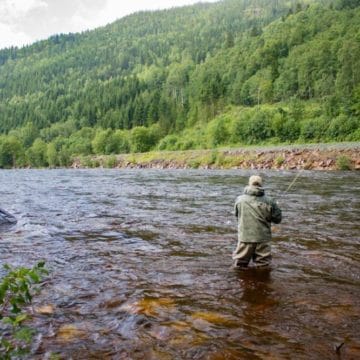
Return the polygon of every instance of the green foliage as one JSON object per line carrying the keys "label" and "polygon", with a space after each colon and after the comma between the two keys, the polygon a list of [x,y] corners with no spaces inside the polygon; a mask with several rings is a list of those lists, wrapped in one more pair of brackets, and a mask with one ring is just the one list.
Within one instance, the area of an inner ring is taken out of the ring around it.
{"label": "green foliage", "polygon": [[158,149],[161,150],[177,150],[178,136],[173,134],[170,134],[161,139],[158,145]]}
{"label": "green foliage", "polygon": [[71,134],[67,141],[66,140],[64,144],[68,150],[70,154],[75,155],[88,155],[93,153],[92,144],[96,131],[92,128],[87,127],[83,127],[83,128]]}
{"label": "green foliage", "polygon": [[297,120],[289,115],[282,112],[276,113],[272,119],[272,129],[274,133],[274,136],[284,143],[287,142],[294,142],[299,138],[300,134],[300,124],[301,124],[300,120]]}
{"label": "green foliage", "polygon": [[107,151],[111,153],[119,154],[124,153],[129,153],[130,151],[129,131],[120,130],[116,130],[115,133],[114,131],[110,140],[110,144],[108,146]]}
{"label": "green foliage", "polygon": [[47,127],[41,130],[40,133],[41,138],[45,141],[48,142],[58,137],[63,137],[67,138],[71,136],[70,135],[76,131],[76,126],[73,120],[69,120],[69,121],[52,124],[50,127]]}
{"label": "green foliage", "polygon": [[188,159],[187,162],[187,164],[190,168],[195,169],[199,168],[201,164],[201,161],[198,159]]}
{"label": "green foliage", "polygon": [[111,129],[104,130],[100,129],[98,129],[94,138],[92,142],[92,147],[95,154],[106,154],[107,152],[108,141],[111,137],[112,133]]}
{"label": "green foliage", "polygon": [[221,117],[216,118],[208,124],[207,129],[207,137],[210,148],[216,147],[220,145],[223,145],[228,143],[230,134],[229,131],[228,127],[231,120],[229,117],[223,116],[219,116]]}
{"label": "green foliage", "polygon": [[48,165],[47,158],[47,146],[45,142],[42,139],[38,138],[29,149],[27,153],[30,165],[34,167],[43,167]]}
{"label": "green foliage", "polygon": [[279,167],[285,162],[285,158],[283,156],[279,156],[274,159],[275,164]]}
{"label": "green foliage", "polygon": [[177,144],[177,150],[186,150],[200,148],[205,148],[207,143],[206,138],[206,128],[201,126],[197,126],[191,129],[185,129],[181,137],[179,137]]}
{"label": "green foliage", "polygon": [[231,140],[235,143],[252,144],[262,142],[271,138],[274,136],[274,132],[272,124],[274,113],[271,111],[258,107],[251,110],[248,110],[241,113],[239,115],[232,124],[232,135]]}
{"label": "green foliage", "polygon": [[339,9],[345,9],[347,8],[352,9],[360,6],[359,1],[357,0],[337,0],[336,3],[336,7]]}
{"label": "green foliage", "polygon": [[18,268],[13,268],[7,265],[4,266],[7,272],[6,276],[1,279],[0,286],[0,326],[1,330],[0,337],[0,355],[1,359],[10,359],[23,356],[27,354],[35,331],[24,324],[29,317],[24,308],[31,303],[34,291],[39,291],[34,285],[39,283],[44,275],[48,273],[44,266],[44,262],[40,262],[30,269],[22,267]]}
{"label": "green foliage", "polygon": [[46,156],[46,160],[49,166],[53,168],[59,165],[58,155],[56,147],[54,143],[50,143],[47,145]]}
{"label": "green foliage", "polygon": [[39,131],[34,125],[32,122],[28,122],[21,128],[14,130],[10,131],[9,135],[13,135],[19,139],[22,143],[25,148],[27,148],[31,146],[37,137],[39,137]]}
{"label": "green foliage", "polygon": [[350,158],[344,155],[340,155],[336,160],[336,165],[338,170],[351,170],[352,168],[352,163]]}
{"label": "green foliage", "polygon": [[115,155],[112,155],[106,159],[105,166],[107,168],[115,168],[117,164],[117,159]]}
{"label": "green foliage", "polygon": [[96,159],[94,159],[90,156],[81,156],[80,159],[80,163],[82,167],[89,168],[95,168],[100,166],[100,162]]}
{"label": "green foliage", "polygon": [[69,150],[64,146],[62,146],[58,153],[59,165],[63,167],[68,167],[72,162],[72,156]]}
{"label": "green foliage", "polygon": [[300,135],[302,140],[306,142],[312,141],[316,141],[317,142],[325,138],[328,126],[328,122],[326,118],[322,117],[318,118],[308,119],[301,123]]}
{"label": "green foliage", "polygon": [[153,148],[156,144],[159,138],[159,129],[156,125],[149,128],[144,127],[140,126],[132,129],[130,136],[130,144],[132,152],[146,152]]}
{"label": "green foliage", "polygon": [[330,139],[339,141],[343,141],[347,140],[348,136],[354,132],[359,128],[359,118],[355,117],[349,116],[343,114],[331,120],[328,127],[326,132],[329,138]]}
{"label": "green foliage", "polygon": [[9,136],[0,136],[0,168],[9,168],[19,166],[24,166],[24,151],[22,143],[15,136],[11,135]]}
{"label": "green foliage", "polygon": [[[0,167],[31,166],[68,166],[73,156],[81,156],[147,151],[155,148],[173,150],[212,147],[235,144],[254,144],[267,142],[338,141],[358,138],[360,109],[360,8],[357,0],[300,0],[296,2],[285,0],[269,1],[225,0],[220,2],[196,5],[163,11],[143,12],[126,17],[102,28],[80,34],[58,35],[26,47],[0,50]],[[313,104],[318,108],[317,112],[307,111]]]}

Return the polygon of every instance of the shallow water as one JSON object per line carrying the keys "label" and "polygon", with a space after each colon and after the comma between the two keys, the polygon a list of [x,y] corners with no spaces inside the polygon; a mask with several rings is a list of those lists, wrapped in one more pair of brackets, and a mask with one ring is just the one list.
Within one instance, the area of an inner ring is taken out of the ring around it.
{"label": "shallow water", "polygon": [[[13,170],[0,172],[1,207],[17,216],[17,226],[0,229],[0,263],[29,266],[44,258],[51,273],[40,295],[35,298],[32,325],[40,329],[33,345],[33,359],[48,358],[52,352],[66,359],[273,359],[355,359],[360,357],[360,270],[359,235],[360,201],[359,173],[351,172],[302,172],[289,192],[283,194],[297,172],[262,172],[266,180],[267,194],[277,199],[284,213],[284,222],[274,229],[273,254],[273,267],[271,271],[254,270],[239,272],[231,269],[231,253],[236,244],[236,223],[232,213],[234,200],[241,193],[250,171],[154,170]],[[333,348],[344,342],[339,355]]]}

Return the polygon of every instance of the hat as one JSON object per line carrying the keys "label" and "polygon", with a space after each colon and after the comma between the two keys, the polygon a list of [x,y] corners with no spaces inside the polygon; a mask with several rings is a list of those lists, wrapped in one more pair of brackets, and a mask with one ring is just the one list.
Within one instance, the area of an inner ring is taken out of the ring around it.
{"label": "hat", "polygon": [[257,175],[254,175],[249,178],[249,185],[252,186],[260,186],[261,188],[262,184],[262,179],[261,177]]}

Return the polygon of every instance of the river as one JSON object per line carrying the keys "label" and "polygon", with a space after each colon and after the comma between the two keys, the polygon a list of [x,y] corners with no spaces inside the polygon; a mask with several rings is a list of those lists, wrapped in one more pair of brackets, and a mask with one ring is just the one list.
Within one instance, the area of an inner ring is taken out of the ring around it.
{"label": "river", "polygon": [[[251,171],[229,170],[87,170],[60,169],[56,170],[0,170],[1,207],[14,214],[19,222],[11,228],[2,228],[0,234],[0,263],[30,266],[43,259],[51,273],[41,292],[34,300],[34,313],[31,324],[39,330],[32,346],[32,359],[47,359],[54,353],[65,359],[186,359],[360,359],[360,238],[360,185],[358,172],[319,172],[303,171],[289,191],[284,193],[297,172],[262,171],[267,194],[277,199],[283,211],[283,222],[273,230],[273,266],[271,271],[250,270],[238,271],[231,269],[231,254],[236,244],[236,222],[232,212],[235,199],[241,193]],[[339,354],[333,349],[344,342]]]}

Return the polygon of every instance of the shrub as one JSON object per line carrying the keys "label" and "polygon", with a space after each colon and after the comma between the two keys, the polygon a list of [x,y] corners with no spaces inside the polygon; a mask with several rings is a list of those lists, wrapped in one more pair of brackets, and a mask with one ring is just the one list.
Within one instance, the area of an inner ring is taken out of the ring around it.
{"label": "shrub", "polygon": [[158,148],[160,150],[168,150],[172,151],[173,150],[177,150],[178,146],[177,144],[178,140],[178,138],[176,135],[172,134],[165,136],[159,143]]}
{"label": "shrub", "polygon": [[100,164],[99,160],[94,158],[91,156],[81,156],[80,159],[80,163],[82,167],[91,168],[95,168],[100,166]]}
{"label": "shrub", "polygon": [[360,128],[356,130],[347,136],[346,139],[348,141],[360,141]]}
{"label": "shrub", "polygon": [[106,152],[106,147],[108,143],[108,141],[112,134],[112,130],[111,129],[101,130],[103,129],[98,129],[94,138],[92,141],[92,148],[95,154],[105,154]]}
{"label": "shrub", "polygon": [[194,169],[198,169],[200,167],[201,163],[202,162],[198,159],[190,159],[187,162],[187,164],[190,168]]}
{"label": "shrub", "polygon": [[249,111],[243,111],[238,114],[233,120],[231,124],[230,131],[231,134],[230,141],[235,144],[240,143],[246,143],[245,127],[248,121],[249,121],[250,113]]}
{"label": "shrub", "polygon": [[327,130],[327,134],[330,139],[333,140],[343,141],[347,139],[347,137],[351,134],[357,129],[359,128],[359,120],[354,117],[348,116],[347,116],[343,114],[333,119],[332,119]]}
{"label": "shrub", "polygon": [[266,109],[260,109],[258,106],[257,108],[245,111],[239,114],[239,116],[232,122],[231,127],[231,142],[234,143],[253,144],[267,140],[271,138],[275,135],[273,129],[272,118],[274,117],[274,113]]}
{"label": "shrub", "polygon": [[152,127],[148,128],[141,126],[134,127],[131,131],[130,135],[131,151],[136,153],[137,152],[146,152],[156,145],[159,135],[159,130],[158,126],[154,125]]}
{"label": "shrub", "polygon": [[56,167],[58,164],[58,156],[55,144],[54,143],[51,143],[47,144],[47,149],[46,153],[47,163],[48,163],[50,167]]}
{"label": "shrub", "polygon": [[29,149],[28,152],[28,156],[30,163],[31,166],[36,167],[43,167],[48,165],[47,158],[47,145],[44,141],[39,138],[37,138]]}
{"label": "shrub", "polygon": [[317,141],[325,138],[325,134],[328,126],[328,122],[325,118],[321,117],[316,118],[308,119],[301,123],[301,129],[300,131],[301,135],[301,139],[306,140],[304,141],[315,140]]}
{"label": "shrub", "polygon": [[222,144],[226,144],[228,140],[229,136],[229,132],[227,128],[227,123],[230,121],[224,116],[220,116],[222,117],[217,118],[210,122],[207,128],[207,133],[208,145],[211,147],[215,147]]}
{"label": "shrub", "polygon": [[280,166],[285,162],[285,158],[282,156],[281,155],[277,156],[274,160],[274,161],[276,165],[277,166],[279,167]]}
{"label": "shrub", "polygon": [[4,168],[13,167],[19,165],[23,165],[24,161],[24,152],[23,147],[20,141],[14,136],[2,136],[0,139],[0,167]]}
{"label": "shrub", "polygon": [[108,168],[115,168],[117,164],[117,159],[115,155],[110,155],[112,156],[108,156],[105,161],[105,167]]}
{"label": "shrub", "polygon": [[211,155],[209,161],[208,160],[208,165],[212,165],[216,163],[218,156],[218,152],[217,150],[213,150],[211,153]]}
{"label": "shrub", "polygon": [[32,294],[37,290],[34,285],[39,283],[44,275],[48,273],[44,266],[45,262],[40,262],[30,269],[22,267],[16,269],[6,265],[4,267],[8,274],[0,281],[0,326],[1,330],[0,337],[0,359],[10,359],[20,357],[26,355],[29,351],[29,346],[35,333],[34,329],[25,326],[24,323],[28,318],[28,316],[24,309],[26,305],[30,304],[33,296]]}
{"label": "shrub", "polygon": [[298,139],[300,135],[300,121],[294,118],[290,117],[277,113],[272,120],[272,128],[276,137],[280,139],[280,141],[285,142],[292,142]]}
{"label": "shrub", "polygon": [[70,151],[69,150],[66,146],[62,146],[58,153],[58,157],[59,165],[62,166],[67,167],[70,165],[71,165],[72,160]]}
{"label": "shrub", "polygon": [[110,153],[114,153],[118,154],[129,153],[130,151],[129,131],[121,130],[116,130],[113,134],[110,140],[111,140],[106,150]]}
{"label": "shrub", "polygon": [[336,161],[336,165],[339,171],[340,170],[351,170],[352,168],[352,163],[350,158],[344,155],[340,155],[342,156],[337,157]]}

